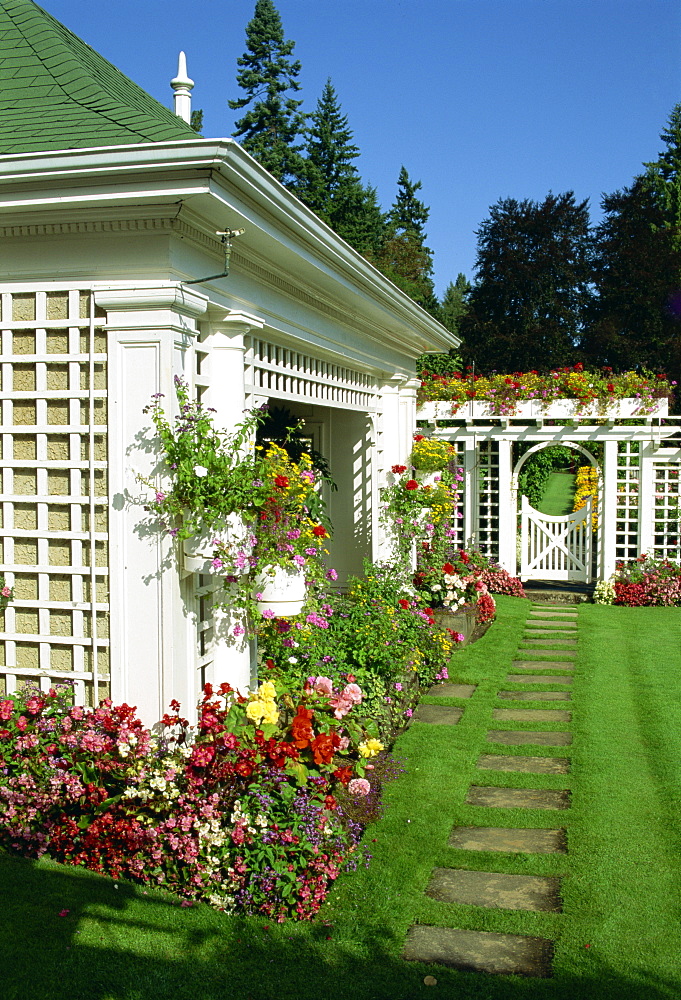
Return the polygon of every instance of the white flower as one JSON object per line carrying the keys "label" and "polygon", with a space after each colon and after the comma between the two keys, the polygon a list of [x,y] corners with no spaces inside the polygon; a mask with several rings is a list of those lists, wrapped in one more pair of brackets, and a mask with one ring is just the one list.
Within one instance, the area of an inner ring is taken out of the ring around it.
{"label": "white flower", "polygon": [[195,465],[193,471],[197,477],[204,477],[208,475],[208,469],[201,465]]}
{"label": "white flower", "polygon": [[297,657],[293,656],[291,656],[288,658],[288,662],[292,664],[296,664],[298,661]]}
{"label": "white flower", "polygon": [[435,584],[431,587],[431,591],[435,592],[437,591],[441,591],[443,587],[439,584]]}

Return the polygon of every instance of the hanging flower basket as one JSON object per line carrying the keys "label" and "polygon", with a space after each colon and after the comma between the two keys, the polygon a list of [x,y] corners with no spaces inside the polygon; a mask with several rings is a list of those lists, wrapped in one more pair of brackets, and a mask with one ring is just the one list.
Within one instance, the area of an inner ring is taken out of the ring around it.
{"label": "hanging flower basket", "polygon": [[286,566],[274,565],[266,567],[256,575],[253,595],[261,615],[271,611],[276,617],[285,617],[298,614],[302,611],[306,595],[305,574],[303,567],[291,564]]}
{"label": "hanging flower basket", "polygon": [[219,530],[214,526],[204,530],[198,534],[193,535],[183,541],[183,565],[186,573],[204,573],[215,572],[213,564],[216,542],[226,544],[229,532],[227,526],[221,527]]}
{"label": "hanging flower basket", "polygon": [[415,471],[415,479],[423,486],[433,486],[442,479],[442,473],[438,471],[436,472],[428,472],[417,469]]}

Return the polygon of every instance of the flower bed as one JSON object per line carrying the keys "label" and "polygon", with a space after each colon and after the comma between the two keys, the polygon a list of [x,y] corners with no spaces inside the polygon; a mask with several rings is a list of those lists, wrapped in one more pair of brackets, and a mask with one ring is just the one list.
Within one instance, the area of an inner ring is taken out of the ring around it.
{"label": "flower bed", "polygon": [[653,556],[643,554],[632,563],[618,563],[614,576],[608,581],[602,581],[598,584],[594,593],[595,603],[612,604],[630,607],[643,606],[681,606],[681,566],[666,559],[657,559]]}
{"label": "flower bed", "polygon": [[[423,419],[438,417],[442,419],[452,415],[487,416],[519,415],[531,417],[549,414],[556,417],[597,416],[609,415],[625,417],[648,414],[666,415],[675,383],[662,374],[627,372],[615,375],[610,368],[597,373],[586,371],[580,363],[571,368],[556,369],[545,375],[535,371],[524,373],[481,375],[455,373],[452,377],[435,375],[424,377],[419,393]],[[435,401],[447,401],[449,405],[426,406]]]}

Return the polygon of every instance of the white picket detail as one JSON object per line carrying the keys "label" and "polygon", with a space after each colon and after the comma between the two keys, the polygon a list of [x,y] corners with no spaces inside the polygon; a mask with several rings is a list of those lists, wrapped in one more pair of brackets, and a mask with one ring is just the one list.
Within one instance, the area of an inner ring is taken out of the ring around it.
{"label": "white picket detail", "polygon": [[523,495],[521,510],[521,580],[535,579],[591,583],[593,543],[592,520],[592,497],[588,498],[585,506],[576,512],[561,516],[544,514],[534,509]]}

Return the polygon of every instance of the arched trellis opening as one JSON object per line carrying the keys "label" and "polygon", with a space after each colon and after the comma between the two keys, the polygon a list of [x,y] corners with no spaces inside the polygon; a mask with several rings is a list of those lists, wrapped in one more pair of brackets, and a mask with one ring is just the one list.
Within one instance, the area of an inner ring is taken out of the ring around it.
{"label": "arched trellis opening", "polygon": [[[590,496],[580,510],[561,515],[553,515],[534,509],[526,496],[522,496],[520,507],[520,524],[518,544],[516,549],[517,571],[523,580],[542,579],[590,582],[598,569],[598,555],[602,529],[602,518],[598,523],[598,531],[594,539],[592,519],[594,505]],[[529,448],[517,461],[513,469],[511,485],[512,504],[517,525],[519,481],[520,472],[528,460],[547,448],[554,447],[556,443],[542,441]],[[583,454],[592,467],[600,471],[599,465],[594,455],[578,442],[561,439],[560,447]],[[599,474],[596,510],[602,490],[602,478]]]}
{"label": "arched trellis opening", "polygon": [[[517,476],[524,462],[513,460],[513,443],[532,443],[523,459],[549,445],[563,445],[584,454],[591,464],[597,464],[588,446],[598,443],[603,451],[598,500],[599,518],[593,575],[606,580],[614,571],[616,562],[634,560],[642,551],[681,562],[681,538],[679,528],[679,512],[681,469],[681,417],[669,418],[661,405],[654,415],[637,413],[637,401],[631,400],[631,416],[621,410],[618,418],[589,417],[549,407],[525,416],[495,416],[482,409],[484,404],[470,403],[453,413],[450,402],[425,402],[416,413],[421,431],[451,442],[457,450],[457,460],[464,473],[462,496],[463,505],[459,543],[477,548],[514,575],[523,573],[516,554],[518,491]],[[565,579],[548,571],[542,579]]]}

